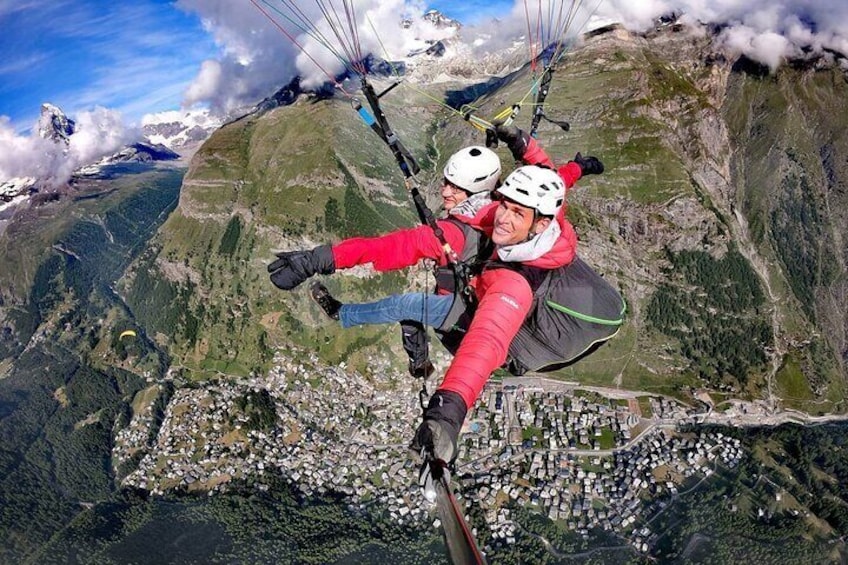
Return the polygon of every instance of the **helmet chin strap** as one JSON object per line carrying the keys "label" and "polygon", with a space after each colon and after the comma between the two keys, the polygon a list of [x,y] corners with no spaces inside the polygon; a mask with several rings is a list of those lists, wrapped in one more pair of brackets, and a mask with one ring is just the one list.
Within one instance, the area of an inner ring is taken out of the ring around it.
{"label": "helmet chin strap", "polygon": [[524,240],[523,242],[525,243],[531,241],[540,234],[539,233],[539,232],[534,231],[533,227],[535,227],[535,220],[534,223],[530,230],[528,232],[527,236]]}

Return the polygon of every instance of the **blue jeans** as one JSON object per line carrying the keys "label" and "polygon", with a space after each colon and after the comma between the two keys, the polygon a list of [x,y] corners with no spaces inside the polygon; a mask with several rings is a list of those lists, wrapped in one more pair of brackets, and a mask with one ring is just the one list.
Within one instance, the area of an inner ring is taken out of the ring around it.
{"label": "blue jeans", "polygon": [[419,293],[408,293],[399,295],[392,295],[378,301],[370,303],[352,304],[344,304],[339,311],[339,319],[344,328],[366,324],[383,324],[411,320],[420,322],[427,326],[438,327],[442,325],[450,310],[453,300],[453,295],[442,295]]}

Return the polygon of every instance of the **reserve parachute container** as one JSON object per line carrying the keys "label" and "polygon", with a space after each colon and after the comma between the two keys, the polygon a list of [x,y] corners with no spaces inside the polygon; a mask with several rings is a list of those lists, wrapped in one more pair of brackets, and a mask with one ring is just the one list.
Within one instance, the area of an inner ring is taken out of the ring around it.
{"label": "reserve parachute container", "polygon": [[532,273],[526,275],[532,287],[536,286],[531,311],[510,346],[507,369],[516,376],[529,371],[549,371],[571,364],[616,334],[624,321],[626,304],[619,292],[607,281],[577,256],[570,264],[541,274],[537,269],[535,274],[539,282],[534,284]]}

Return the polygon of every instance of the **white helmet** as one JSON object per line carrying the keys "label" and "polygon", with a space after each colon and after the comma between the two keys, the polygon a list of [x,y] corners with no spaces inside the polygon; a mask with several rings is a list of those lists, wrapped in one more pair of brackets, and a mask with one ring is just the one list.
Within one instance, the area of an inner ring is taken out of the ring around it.
{"label": "white helmet", "polygon": [[565,196],[565,186],[563,181],[557,173],[553,170],[536,166],[523,166],[514,170],[506,179],[503,184],[498,190],[499,194],[521,205],[534,209],[540,214],[546,216],[554,216],[562,206]]}
{"label": "white helmet", "polygon": [[471,193],[477,193],[485,191],[492,191],[496,186],[499,180],[501,172],[501,165],[500,158],[490,149],[480,146],[469,146],[451,155],[444,168],[444,178],[452,184]]}

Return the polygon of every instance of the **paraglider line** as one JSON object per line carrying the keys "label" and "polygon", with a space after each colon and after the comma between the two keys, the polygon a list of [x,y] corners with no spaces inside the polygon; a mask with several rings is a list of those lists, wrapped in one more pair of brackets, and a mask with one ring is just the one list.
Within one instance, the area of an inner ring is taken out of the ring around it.
{"label": "paraglider line", "polygon": [[332,75],[309,54],[301,44],[266,11],[258,4],[256,0],[250,0],[253,5],[270,21],[296,46],[315,64],[318,69],[325,73],[333,84],[340,88],[334,76]]}

